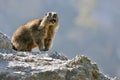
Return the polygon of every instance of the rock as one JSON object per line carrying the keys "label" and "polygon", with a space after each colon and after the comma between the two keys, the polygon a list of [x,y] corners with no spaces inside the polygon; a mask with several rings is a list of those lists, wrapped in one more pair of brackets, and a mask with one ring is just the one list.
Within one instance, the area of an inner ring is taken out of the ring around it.
{"label": "rock", "polygon": [[68,60],[69,59],[65,56],[57,52],[52,52],[54,53],[48,54],[48,56],[53,58],[56,59],[64,60]]}
{"label": "rock", "polygon": [[[3,53],[5,54],[0,53],[0,80],[113,80],[113,79],[108,77],[101,73],[100,72],[98,67],[97,64],[93,63],[90,59],[84,56],[77,56],[71,60],[68,59],[68,58],[61,54],[57,52],[57,53],[55,52],[47,54],[48,53],[38,53],[34,54],[29,52],[16,52],[15,54],[9,53]],[[50,55],[54,55],[54,57],[52,56]],[[59,57],[55,57],[59,55]]]}
{"label": "rock", "polygon": [[10,39],[5,35],[0,32],[0,51],[5,51],[3,50],[8,51],[12,50],[12,47]]}
{"label": "rock", "polygon": [[120,79],[115,78],[111,78],[107,76],[100,72],[98,67],[97,64],[93,63],[88,57],[82,56],[77,56],[71,60],[69,59],[65,56],[64,55],[57,52],[50,53],[40,52],[31,52],[33,53],[27,52],[19,52],[12,50],[12,46],[10,41],[8,37],[5,35],[1,33],[0,34],[0,80],[120,80]]}

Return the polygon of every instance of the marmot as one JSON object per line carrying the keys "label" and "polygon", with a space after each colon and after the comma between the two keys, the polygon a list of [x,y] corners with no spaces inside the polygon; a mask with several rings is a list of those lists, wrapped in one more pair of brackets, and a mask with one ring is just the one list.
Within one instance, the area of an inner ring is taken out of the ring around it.
{"label": "marmot", "polygon": [[14,49],[18,51],[31,51],[33,48],[38,47],[40,51],[49,51],[47,50],[51,49],[52,45],[52,43],[56,30],[58,27],[58,16],[56,12],[47,12],[43,18],[33,20],[22,25],[13,33],[11,42],[13,46],[13,50]]}

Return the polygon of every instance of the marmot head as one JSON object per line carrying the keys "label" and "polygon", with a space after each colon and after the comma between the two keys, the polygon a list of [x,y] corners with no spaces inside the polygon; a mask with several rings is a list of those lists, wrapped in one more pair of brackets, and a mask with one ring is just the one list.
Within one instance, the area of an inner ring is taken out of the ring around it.
{"label": "marmot head", "polygon": [[42,21],[40,26],[57,26],[58,24],[58,16],[56,12],[47,12],[44,17]]}

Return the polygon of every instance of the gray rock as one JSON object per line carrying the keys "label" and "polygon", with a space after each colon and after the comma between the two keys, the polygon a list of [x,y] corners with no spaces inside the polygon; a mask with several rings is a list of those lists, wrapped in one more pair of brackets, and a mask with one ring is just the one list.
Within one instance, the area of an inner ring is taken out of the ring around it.
{"label": "gray rock", "polygon": [[55,59],[68,60],[68,58],[62,54],[61,54],[57,52],[53,52],[53,53],[47,55],[50,57],[51,57]]}
{"label": "gray rock", "polygon": [[19,52],[12,50],[12,46],[10,41],[8,37],[1,33],[0,34],[0,80],[120,80],[120,79],[115,78],[111,78],[107,76],[100,72],[98,67],[97,64],[93,63],[88,57],[82,56],[77,56],[71,60],[70,60],[65,56],[57,52],[55,52],[48,54],[44,52],[38,53],[40,52],[32,52],[34,53],[26,52]]}
{"label": "gray rock", "polygon": [[12,50],[12,47],[10,39],[4,34],[3,35],[0,31],[0,51],[7,51]]}
{"label": "gray rock", "polygon": [[[56,60],[56,57],[50,57],[49,54],[38,53],[35,54],[27,52],[16,52],[16,54],[9,53],[5,54],[0,53],[1,57],[0,66],[0,80],[113,80],[112,78],[108,77],[101,73],[100,72],[98,67],[97,64],[93,63],[90,59],[84,56],[77,56],[71,60],[67,59],[68,60],[61,59],[63,58],[57,58]],[[58,54],[51,53],[50,54],[54,54],[54,56],[58,56],[60,57],[61,54],[57,53]],[[63,54],[61,57],[65,57]]]}

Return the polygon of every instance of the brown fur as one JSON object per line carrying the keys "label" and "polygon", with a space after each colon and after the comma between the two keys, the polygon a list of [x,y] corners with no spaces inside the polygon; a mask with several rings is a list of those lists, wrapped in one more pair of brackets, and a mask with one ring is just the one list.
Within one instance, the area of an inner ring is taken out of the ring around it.
{"label": "brown fur", "polygon": [[38,47],[40,51],[46,51],[50,49],[52,45],[52,43],[56,29],[58,28],[58,17],[56,13],[54,12],[49,12],[41,19],[36,19],[25,24],[19,27],[13,34],[12,39],[11,41],[14,49],[20,51],[31,51],[33,48]]}

